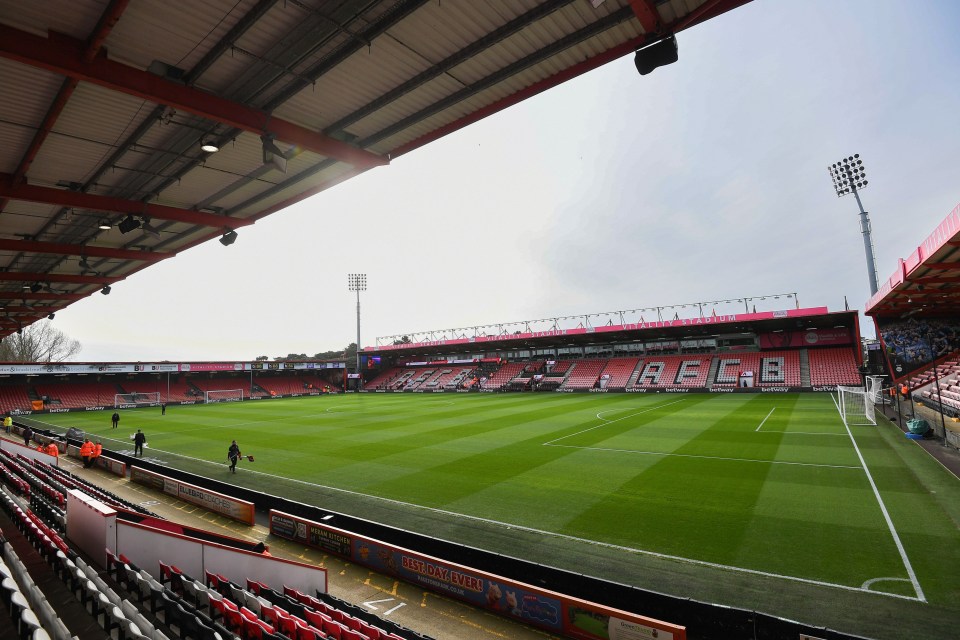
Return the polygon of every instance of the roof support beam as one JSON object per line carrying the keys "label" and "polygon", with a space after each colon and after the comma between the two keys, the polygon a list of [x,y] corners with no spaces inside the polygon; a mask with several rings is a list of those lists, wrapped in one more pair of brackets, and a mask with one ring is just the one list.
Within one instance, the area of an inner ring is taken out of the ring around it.
{"label": "roof support beam", "polygon": [[177,255],[171,252],[154,252],[94,246],[19,240],[0,239],[0,251],[15,251],[29,253],[56,254],[60,255],[107,258],[155,262]]}
{"label": "roof support beam", "polygon": [[14,183],[12,175],[0,173],[0,197],[9,199],[101,211],[109,214],[142,216],[154,219],[167,220],[189,224],[221,228],[226,227],[237,228],[253,224],[253,220],[248,220],[133,200],[128,200],[100,195],[47,187],[43,187],[20,183]]}
{"label": "roof support beam", "polygon": [[630,4],[637,19],[640,23],[645,33],[660,33],[663,27],[660,17],[652,1],[653,0],[630,0]]}
{"label": "roof support beam", "polygon": [[121,279],[114,277],[69,274],[43,273],[17,272],[0,272],[0,281],[60,283],[81,284],[111,284]]}
{"label": "roof support beam", "polygon": [[86,294],[46,293],[0,292],[0,299],[4,299],[21,300],[25,299],[34,300],[56,300],[77,301],[86,297]]}
{"label": "roof support beam", "polygon": [[[63,109],[78,85],[78,80],[71,78],[67,78],[62,85],[58,93],[14,173],[16,183],[27,174],[43,143],[53,128]],[[84,61],[89,62],[97,56],[101,49],[103,43],[129,4],[129,0],[113,0],[112,4],[101,17],[100,21],[88,40],[87,47],[83,54]],[[0,198],[0,212],[4,209],[9,199],[5,198]]]}
{"label": "roof support beam", "polygon": [[269,113],[243,105],[197,89],[172,82],[151,73],[111,60],[100,54],[88,63],[82,59],[86,43],[62,34],[52,33],[48,39],[0,23],[0,56],[9,59],[150,101],[169,106],[258,135],[272,134],[280,141],[297,145],[307,150],[360,167],[379,166],[389,164],[386,158],[285,120],[275,118]]}

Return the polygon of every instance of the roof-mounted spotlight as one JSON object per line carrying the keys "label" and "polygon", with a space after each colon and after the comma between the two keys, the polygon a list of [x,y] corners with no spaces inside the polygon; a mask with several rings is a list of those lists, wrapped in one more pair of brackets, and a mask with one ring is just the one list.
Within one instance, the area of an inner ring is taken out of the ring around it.
{"label": "roof-mounted spotlight", "polygon": [[99,222],[98,227],[100,230],[104,230],[104,231],[112,229],[112,225],[108,220],[104,219]]}
{"label": "roof-mounted spotlight", "polygon": [[635,57],[635,65],[640,75],[646,75],[650,73],[658,67],[668,65],[678,61],[678,48],[675,36],[671,34],[665,38],[646,47],[636,50]]}
{"label": "roof-mounted spotlight", "polygon": [[118,228],[122,234],[128,233],[140,227],[141,226],[141,222],[128,213],[127,217],[118,224]]}
{"label": "roof-mounted spotlight", "polygon": [[229,228],[228,227],[226,231],[223,235],[219,240],[222,245],[227,246],[232,245],[236,240],[238,235],[236,231]]}
{"label": "roof-mounted spotlight", "polygon": [[31,284],[29,288],[30,292],[33,293],[38,293],[44,287],[38,282],[34,282],[36,283]]}
{"label": "roof-mounted spotlight", "polygon": [[110,285],[106,285],[101,289],[101,293],[104,295],[109,295],[111,291],[111,289]]}
{"label": "roof-mounted spotlight", "polygon": [[219,152],[220,148],[216,143],[211,140],[204,139],[201,143],[200,149],[207,153],[214,153]]}
{"label": "roof-mounted spotlight", "polygon": [[51,312],[47,317],[48,320],[53,320],[55,317],[55,313],[53,312]]}
{"label": "roof-mounted spotlight", "polygon": [[275,144],[275,134],[265,134],[261,136],[262,148],[262,163],[265,165],[271,164],[282,172],[286,173],[286,158],[283,151]]}

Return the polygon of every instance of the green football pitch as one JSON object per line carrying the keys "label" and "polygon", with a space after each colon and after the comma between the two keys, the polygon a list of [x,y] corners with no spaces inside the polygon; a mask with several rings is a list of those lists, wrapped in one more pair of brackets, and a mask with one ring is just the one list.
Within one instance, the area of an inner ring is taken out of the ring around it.
{"label": "green football pitch", "polygon": [[[830,394],[662,394],[366,394],[169,407],[164,417],[157,408],[122,411],[119,430],[110,429],[110,411],[45,415],[44,421],[81,428],[113,450],[132,451],[130,436],[138,427],[148,435],[147,457],[171,466],[341,512],[645,588],[758,610],[876,637],[906,637],[882,630],[893,620],[908,627],[911,637],[948,637],[960,627],[960,482],[882,417],[878,426],[845,426]],[[256,461],[242,463],[235,476],[227,470],[226,451],[232,438]]]}

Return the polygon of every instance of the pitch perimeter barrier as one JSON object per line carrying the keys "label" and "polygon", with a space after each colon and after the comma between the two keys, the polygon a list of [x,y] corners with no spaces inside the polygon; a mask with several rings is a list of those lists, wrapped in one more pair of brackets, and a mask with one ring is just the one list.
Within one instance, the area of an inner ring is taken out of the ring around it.
{"label": "pitch perimeter barrier", "polygon": [[177,498],[185,502],[199,506],[232,519],[252,526],[254,522],[254,505],[251,501],[240,500],[228,495],[158,473],[134,466],[131,467],[130,474],[131,482],[141,484]]}
{"label": "pitch perimeter barrier", "polygon": [[270,510],[270,531],[274,535],[332,553],[384,574],[393,576],[504,616],[516,618],[527,624],[575,638],[593,638],[599,632],[606,631],[606,637],[612,640],[639,638],[661,638],[665,640],[685,640],[687,636],[684,627],[564,595],[419,553],[331,526],[304,519],[279,511]]}
{"label": "pitch perimeter barrier", "polygon": [[[120,453],[111,452],[111,456],[126,463],[132,469],[138,467],[188,484],[252,503],[255,509],[266,514],[271,510],[284,512],[300,519],[316,522],[327,516],[334,516],[339,528],[354,535],[381,541],[391,546],[502,577],[507,581],[533,585],[569,598],[598,603],[605,607],[628,612],[643,611],[643,616],[661,620],[671,620],[685,627],[688,640],[728,640],[732,638],[777,638],[809,636],[818,640],[868,640],[863,637],[796,622],[749,610],[729,607],[661,593],[578,573],[437,538],[234,485]],[[582,635],[573,637],[592,638],[597,637]]]}

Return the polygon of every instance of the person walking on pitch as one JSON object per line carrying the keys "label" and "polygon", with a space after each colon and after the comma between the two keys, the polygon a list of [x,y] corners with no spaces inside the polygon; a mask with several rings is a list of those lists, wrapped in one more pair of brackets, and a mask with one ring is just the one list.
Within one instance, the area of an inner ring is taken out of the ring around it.
{"label": "person walking on pitch", "polygon": [[233,440],[228,450],[228,458],[230,462],[229,468],[232,473],[235,473],[236,466],[242,454],[236,440]]}

